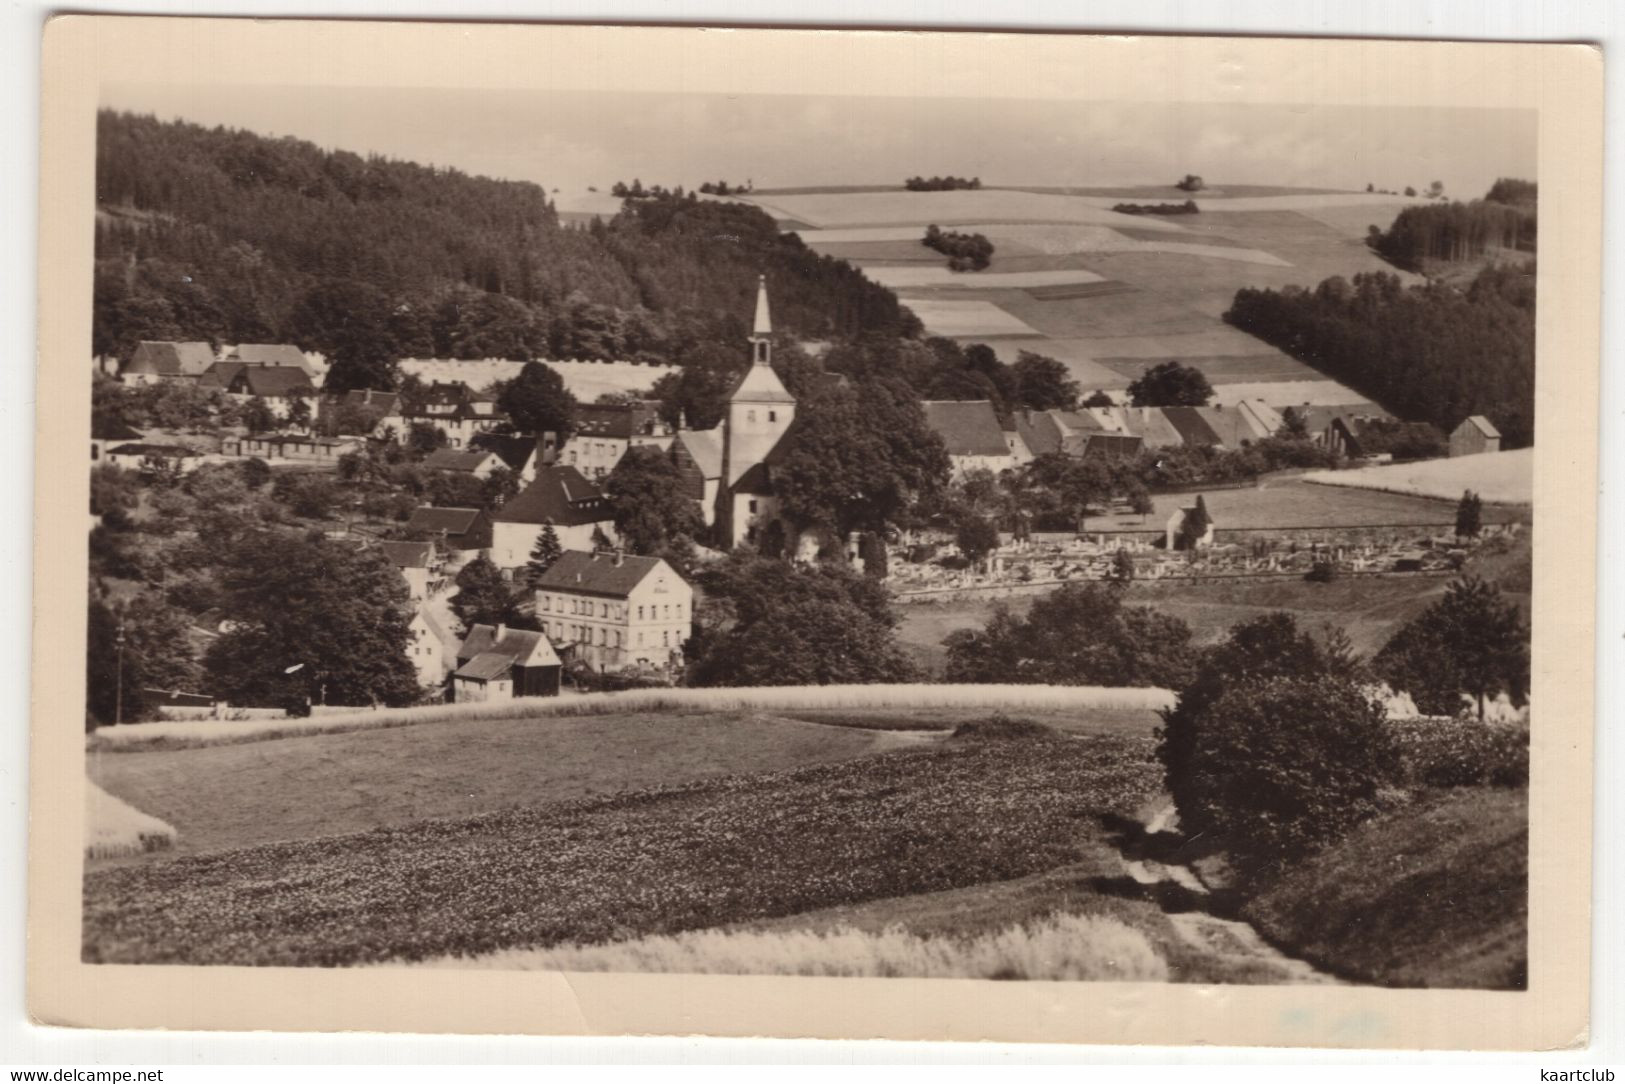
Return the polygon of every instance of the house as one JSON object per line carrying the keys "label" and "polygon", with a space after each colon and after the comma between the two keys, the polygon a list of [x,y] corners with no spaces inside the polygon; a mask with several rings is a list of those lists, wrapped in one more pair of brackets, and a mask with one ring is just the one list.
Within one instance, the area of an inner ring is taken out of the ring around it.
{"label": "house", "polygon": [[119,378],[127,386],[137,386],[165,382],[196,382],[216,360],[212,347],[206,342],[142,341],[120,371]]}
{"label": "house", "polygon": [[411,638],[407,648],[407,654],[415,669],[419,684],[425,687],[436,688],[444,686],[446,680],[448,649],[455,650],[456,642],[445,630],[427,607],[415,606],[409,626]]}
{"label": "house", "polygon": [[667,453],[679,472],[682,495],[699,502],[704,522],[709,527],[715,524],[722,480],[722,456],[721,427],[710,430],[683,430],[677,433]]}
{"label": "house", "polygon": [[554,460],[553,434],[546,434],[539,439],[521,434],[475,433],[469,440],[467,447],[469,451],[488,452],[497,456],[503,466],[517,477],[521,484],[526,484],[533,480],[537,469]]}
{"label": "house", "polygon": [[1474,415],[1469,417],[1451,432],[1449,439],[1449,457],[1497,452],[1501,449],[1501,435],[1496,427],[1484,415]]}
{"label": "house", "polygon": [[928,426],[941,437],[947,449],[955,478],[962,477],[971,470],[984,469],[996,473],[1017,465],[1018,461],[992,403],[987,400],[966,401],[927,401],[922,404]]}
{"label": "house", "polygon": [[1207,510],[1202,496],[1198,495],[1193,505],[1176,509],[1167,522],[1165,544],[1168,551],[1201,549],[1213,545],[1215,525]]}
{"label": "house", "polygon": [[598,670],[613,670],[632,665],[663,667],[680,664],[683,646],[692,634],[693,588],[661,558],[570,550],[562,554],[541,577],[536,586],[535,614],[547,632],[566,655]]}
{"label": "house", "polygon": [[435,382],[430,384],[416,404],[402,404],[401,417],[408,431],[414,424],[424,424],[444,433],[451,448],[463,448],[475,434],[490,431],[504,420],[491,397],[475,392],[462,382]]}
{"label": "house", "polygon": [[[358,430],[344,435],[367,436],[382,438],[392,435],[399,440],[404,440],[408,426],[401,414],[401,398],[400,393],[367,389],[353,389],[342,393],[326,396],[321,401],[319,417],[325,421],[334,418],[337,429],[349,428]],[[363,431],[356,425],[343,426],[342,422],[352,422],[363,417],[373,422]]]}
{"label": "house", "polygon": [[314,376],[314,370],[306,356],[297,346],[289,344],[241,344],[227,348],[221,360],[230,363],[238,363],[253,367],[297,368],[303,371],[308,380]]}
{"label": "house", "polygon": [[361,448],[357,439],[320,437],[308,434],[268,433],[224,438],[220,449],[224,456],[255,457],[271,461],[282,461],[335,467],[340,458]]}
{"label": "house", "polygon": [[1023,444],[1034,459],[1049,454],[1057,454],[1061,451],[1064,434],[1059,422],[1047,411],[1019,410],[1012,413],[1012,421]]}
{"label": "house", "polygon": [[437,581],[436,574],[438,563],[435,545],[432,541],[382,541],[377,544],[380,551],[385,557],[401,574],[408,587],[409,598],[418,604],[428,597]]}
{"label": "house", "polygon": [[503,462],[494,452],[478,450],[462,450],[450,448],[440,448],[432,452],[423,460],[422,465],[425,469],[470,475],[479,480],[487,479],[500,467],[504,466]]}
{"label": "house", "polygon": [[315,419],[317,406],[317,392],[303,366],[252,364],[240,361],[224,360],[214,364],[198,378],[198,387],[221,391],[240,403],[258,399],[264,402],[275,419],[286,420],[293,415],[297,404],[303,402],[308,418]]}
{"label": "house", "polygon": [[675,434],[671,426],[662,421],[654,404],[640,403],[623,404],[590,404],[577,407],[576,429],[562,449],[562,463],[576,467],[587,478],[597,481],[612,471],[629,449],[635,447],[652,447],[664,452],[672,444]]}
{"label": "house", "polygon": [[91,463],[99,462],[110,448],[117,445],[143,441],[143,434],[123,422],[96,415],[92,418],[91,451]]}
{"label": "house", "polygon": [[1162,448],[1182,446],[1185,442],[1182,434],[1170,421],[1163,408],[1126,406],[1111,409],[1111,413],[1121,419],[1123,431],[1141,437],[1143,448],[1153,451]]}
{"label": "house", "polygon": [[408,532],[434,541],[441,551],[468,552],[489,548],[492,540],[492,528],[489,516],[483,509],[421,506],[413,510],[406,524]]}
{"label": "house", "polygon": [[525,565],[544,525],[551,524],[564,549],[591,550],[613,541],[615,536],[613,518],[608,502],[599,489],[572,467],[555,464],[539,470],[533,481],[505,504],[492,519],[491,559],[500,567],[510,569]]}
{"label": "house", "polygon": [[475,624],[457,650],[456,667],[452,679],[454,700],[458,702],[508,700],[519,697],[556,696],[560,691],[562,664],[546,636],[540,632],[512,629],[502,624],[494,625]]}
{"label": "house", "polygon": [[145,475],[163,472],[187,473],[202,464],[202,456],[195,450],[187,446],[141,442],[113,445],[104,452],[103,461],[124,469],[135,470]]}

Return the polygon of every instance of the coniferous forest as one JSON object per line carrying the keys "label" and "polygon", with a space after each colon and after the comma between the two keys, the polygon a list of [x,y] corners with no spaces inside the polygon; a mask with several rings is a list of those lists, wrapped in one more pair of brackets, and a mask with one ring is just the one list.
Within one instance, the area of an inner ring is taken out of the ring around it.
{"label": "coniferous forest", "polygon": [[338,364],[349,351],[374,350],[379,357],[353,359],[359,371],[378,372],[383,357],[582,357],[677,362],[721,344],[739,350],[759,273],[775,281],[774,314],[778,328],[806,338],[846,337],[861,330],[914,335],[919,325],[890,292],[842,261],[818,256],[755,207],[696,199],[680,189],[629,203],[610,221],[561,225],[544,187],[318,147],[308,142],[103,110],[99,116],[93,352],[125,359],[142,339],[208,340],[212,343],[286,341],[326,353]]}

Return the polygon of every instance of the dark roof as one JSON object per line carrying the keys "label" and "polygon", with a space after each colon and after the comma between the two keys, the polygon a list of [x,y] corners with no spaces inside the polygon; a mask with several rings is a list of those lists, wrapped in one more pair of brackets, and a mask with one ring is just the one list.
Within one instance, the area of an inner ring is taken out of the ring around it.
{"label": "dark roof", "polygon": [[1062,432],[1058,424],[1048,412],[1023,410],[1015,413],[1014,418],[1017,432],[1034,457],[1060,452],[1062,443]]}
{"label": "dark roof", "polygon": [[563,553],[548,569],[537,582],[537,589],[619,598],[626,598],[651,573],[664,563],[660,558],[641,556],[593,553],[571,550]]}
{"label": "dark roof", "polygon": [[629,440],[632,436],[653,434],[661,427],[658,412],[654,407],[642,404],[588,404],[577,407],[575,414],[575,435]]}
{"label": "dark roof", "polygon": [[1185,445],[1191,447],[1220,445],[1225,443],[1223,438],[1207,421],[1199,408],[1184,406],[1161,407],[1164,416],[1177,432]]}
{"label": "dark roof", "polygon": [[457,658],[461,664],[485,656],[499,656],[522,666],[557,665],[559,661],[548,638],[540,631],[503,627],[499,628],[483,624],[475,624],[457,650]]}
{"label": "dark roof", "polygon": [[215,362],[214,351],[207,342],[141,341],[123,371],[128,372],[150,372],[162,375],[198,377]]}
{"label": "dark roof", "polygon": [[227,354],[227,359],[251,365],[260,365],[276,367],[297,367],[309,377],[310,367],[302,351],[296,346],[289,344],[265,344],[247,343],[234,346]]}
{"label": "dark roof", "polygon": [[481,450],[460,450],[440,447],[428,455],[423,461],[422,465],[425,469],[472,473],[486,463],[495,453]]}
{"label": "dark roof", "polygon": [[550,465],[541,469],[534,480],[523,490],[507,502],[493,518],[498,522],[540,524],[550,522],[559,526],[574,526],[604,522],[613,518],[610,509],[600,490],[571,466]]}
{"label": "dark roof", "polygon": [[985,400],[969,401],[928,401],[923,403],[927,422],[942,438],[951,456],[974,456],[997,457],[1011,454],[992,402]]}
{"label": "dark roof", "polygon": [[1074,454],[1084,458],[1126,458],[1137,454],[1143,449],[1143,438],[1136,435],[1113,433],[1090,433],[1069,439],[1067,443],[1068,454]]}
{"label": "dark roof", "polygon": [[680,431],[678,439],[704,479],[720,478],[722,470],[722,439],[720,427],[702,431],[690,430]]}
{"label": "dark roof", "polygon": [[243,362],[224,360],[212,364],[198,379],[198,387],[223,390],[227,389],[237,375],[247,367]]}
{"label": "dark roof", "polygon": [[255,364],[246,364],[232,377],[226,390],[241,394],[245,393],[263,398],[270,397],[312,396],[315,392],[305,368],[292,366],[263,366]]}
{"label": "dark roof", "polygon": [[100,416],[93,416],[92,439],[114,441],[140,441],[145,434],[121,421]]}
{"label": "dark roof", "polygon": [[186,446],[149,443],[130,443],[111,448],[108,453],[112,455],[186,456],[196,456],[200,453]]}
{"label": "dark roof", "polygon": [[1484,415],[1474,415],[1468,417],[1462,424],[1476,429],[1485,437],[1494,438],[1502,436],[1499,431]]}
{"label": "dark roof", "polygon": [[432,542],[395,541],[378,542],[378,546],[390,563],[400,568],[428,568],[434,549]]}
{"label": "dark roof", "polygon": [[474,657],[455,670],[455,677],[483,681],[497,680],[509,676],[515,661],[512,656],[489,652]]}
{"label": "dark roof", "polygon": [[449,537],[465,534],[475,527],[482,513],[482,509],[448,508],[421,506],[412,511],[407,523],[409,529],[431,533],[445,532]]}
{"label": "dark roof", "polygon": [[774,492],[768,467],[765,463],[757,462],[746,469],[735,482],[732,488],[734,492],[760,496],[770,496]]}
{"label": "dark roof", "polygon": [[382,410],[385,416],[398,413],[400,406],[400,395],[396,392],[367,389],[352,389],[329,398],[333,401],[347,405],[369,407]]}
{"label": "dark roof", "polygon": [[509,434],[479,433],[469,438],[467,445],[468,449],[486,451],[498,456],[509,469],[515,471],[522,470],[536,450],[536,440],[532,437]]}

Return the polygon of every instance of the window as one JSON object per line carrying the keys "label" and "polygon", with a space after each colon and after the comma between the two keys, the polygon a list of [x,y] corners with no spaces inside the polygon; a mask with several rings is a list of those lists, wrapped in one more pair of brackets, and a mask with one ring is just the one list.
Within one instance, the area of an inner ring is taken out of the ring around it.
{"label": "window", "polygon": [[746,417],[747,422],[755,423],[756,419],[756,413],[754,409],[747,410]]}
{"label": "window", "polygon": [[608,603],[601,603],[601,617],[608,619],[610,608]]}
{"label": "window", "polygon": [[768,422],[776,422],[776,411],[770,410],[768,412]]}
{"label": "window", "polygon": [[637,645],[641,647],[644,641],[644,634],[640,630],[637,634]]}
{"label": "window", "polygon": [[671,614],[671,608],[669,604],[666,604],[663,608],[663,616],[668,619],[670,618]]}
{"label": "window", "polygon": [[758,510],[758,501],[755,499],[751,499],[748,503],[749,512],[755,514]]}
{"label": "window", "polygon": [[614,634],[614,646],[617,648],[621,648],[623,641],[623,637],[621,632],[617,630]]}
{"label": "window", "polygon": [[645,608],[642,604],[638,608],[638,613],[637,615],[639,620],[643,620],[645,616]]}
{"label": "window", "polygon": [[544,596],[542,598],[542,608],[545,610],[551,610],[551,596]]}
{"label": "window", "polygon": [[676,616],[680,619],[682,616],[682,603],[678,602],[675,606]]}
{"label": "window", "polygon": [[669,633],[664,631],[663,630],[662,637],[662,642],[663,646],[669,647]]}

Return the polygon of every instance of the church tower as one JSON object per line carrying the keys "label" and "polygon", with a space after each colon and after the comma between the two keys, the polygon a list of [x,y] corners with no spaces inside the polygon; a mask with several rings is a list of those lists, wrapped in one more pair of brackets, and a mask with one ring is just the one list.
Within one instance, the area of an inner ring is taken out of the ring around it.
{"label": "church tower", "polygon": [[755,536],[756,530],[776,517],[776,504],[763,463],[790,427],[797,403],[771,367],[771,319],[765,277],[760,275],[752,330],[749,336],[751,363],[729,397],[722,433],[722,476],[720,480],[717,523],[724,545],[732,546]]}
{"label": "church tower", "polygon": [[771,321],[765,276],[760,276],[753,326],[749,339],[753,361],[729,398],[724,433],[724,484],[731,487],[753,467],[761,463],[789,427],[794,415],[795,401],[771,367]]}

